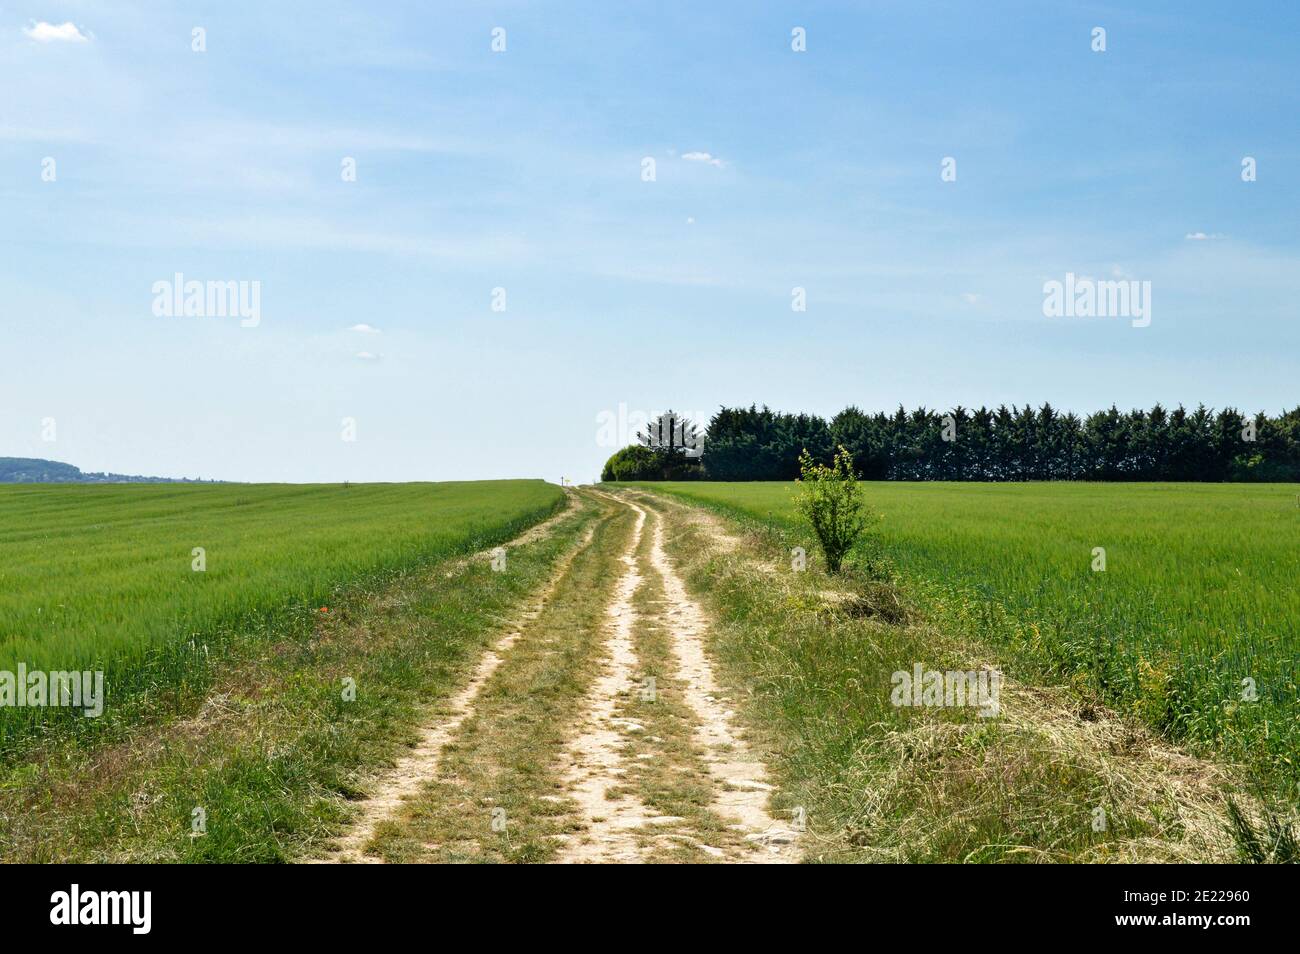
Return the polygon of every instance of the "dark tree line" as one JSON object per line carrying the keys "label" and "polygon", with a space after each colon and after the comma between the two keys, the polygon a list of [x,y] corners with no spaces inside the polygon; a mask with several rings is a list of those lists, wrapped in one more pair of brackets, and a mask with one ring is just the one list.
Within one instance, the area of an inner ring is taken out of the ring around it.
{"label": "dark tree line", "polygon": [[852,407],[838,414],[828,427],[832,443],[847,446],[862,474],[870,479],[937,480],[1282,481],[1300,480],[1300,407],[1273,419],[1261,414],[1249,418],[1231,407],[1216,413],[1202,406],[1191,412],[1184,408],[1120,411],[1115,407],[1082,417],[1044,405],[1040,408],[955,409],[944,413],[924,410],[868,415]]}
{"label": "dark tree line", "polygon": [[[867,480],[909,480],[1300,481],[1300,407],[1273,417],[1261,413],[1249,417],[1230,407],[1217,413],[1202,406],[1188,412],[1185,408],[1120,411],[1115,407],[1082,417],[1044,405],[1040,408],[954,409],[945,412],[923,409],[871,414],[850,406],[828,422],[814,415],[777,413],[766,407],[722,408],[710,419],[701,466],[673,466],[674,479],[693,476],[714,480],[792,480],[798,476],[798,456],[805,447],[818,461],[829,462],[836,447],[842,445],[851,453],[856,471]],[[646,469],[624,468],[621,479],[661,479],[669,462],[646,455]]]}

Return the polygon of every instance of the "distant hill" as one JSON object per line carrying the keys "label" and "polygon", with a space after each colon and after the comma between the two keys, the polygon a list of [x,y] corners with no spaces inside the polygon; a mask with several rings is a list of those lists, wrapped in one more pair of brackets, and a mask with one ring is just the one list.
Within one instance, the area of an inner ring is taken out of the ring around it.
{"label": "distant hill", "polygon": [[172,483],[176,482],[197,483],[214,483],[218,481],[206,481],[184,478],[180,479],[95,472],[87,473],[70,464],[42,459],[0,457],[0,483]]}

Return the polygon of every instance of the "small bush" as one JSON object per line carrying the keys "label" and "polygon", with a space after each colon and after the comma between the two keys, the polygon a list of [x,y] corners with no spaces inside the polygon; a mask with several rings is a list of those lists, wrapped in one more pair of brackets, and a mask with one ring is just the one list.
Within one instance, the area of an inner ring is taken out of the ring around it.
{"label": "small bush", "polygon": [[830,466],[817,462],[805,449],[800,456],[800,477],[795,501],[798,511],[808,520],[817,536],[830,573],[840,573],[844,557],[867,526],[872,516],[864,503],[849,452],[841,445]]}
{"label": "small bush", "polygon": [[630,445],[619,450],[610,457],[604,466],[601,477],[601,481],[622,481],[655,480],[663,479],[661,463],[651,449],[640,445]]}

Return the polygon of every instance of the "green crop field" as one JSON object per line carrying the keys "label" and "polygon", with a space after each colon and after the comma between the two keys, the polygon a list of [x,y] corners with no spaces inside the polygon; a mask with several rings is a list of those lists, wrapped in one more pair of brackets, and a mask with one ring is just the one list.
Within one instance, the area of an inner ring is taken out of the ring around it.
{"label": "green crop field", "polygon": [[[364,585],[438,558],[497,544],[557,509],[563,496],[559,488],[541,481],[508,480],[466,483],[345,485],[0,485],[0,670],[103,670],[113,700],[174,685],[188,678],[223,633],[281,627],[310,618],[342,587]],[[41,710],[6,708],[0,712],[0,742],[21,733]],[[202,548],[203,570],[195,569],[195,548]]]}
{"label": "green crop field", "polygon": [[[1020,668],[1020,672],[1071,681],[1140,716],[1173,738],[1217,749],[1264,769],[1269,778],[1295,780],[1300,747],[1300,703],[1296,702],[1300,653],[1300,486],[1290,484],[870,483],[863,485],[869,503],[882,517],[875,533],[879,548],[912,590],[942,622],[983,639]],[[792,505],[792,483],[681,483],[644,484],[801,532]],[[1105,571],[1094,571],[1094,547],[1105,549]]]}

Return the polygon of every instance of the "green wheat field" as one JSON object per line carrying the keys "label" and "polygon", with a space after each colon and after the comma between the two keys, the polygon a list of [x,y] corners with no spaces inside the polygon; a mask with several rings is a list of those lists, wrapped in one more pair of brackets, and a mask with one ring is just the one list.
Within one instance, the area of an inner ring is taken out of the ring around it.
{"label": "green wheat field", "polygon": [[[0,670],[13,670],[20,661],[33,670],[103,670],[116,700],[159,692],[201,677],[208,657],[228,634],[294,629],[324,610],[340,587],[379,587],[391,574],[502,542],[561,506],[562,490],[538,479],[476,482],[348,485],[0,485]],[[5,709],[0,724],[0,745],[30,733],[32,721],[60,719],[60,710]],[[195,548],[202,548],[203,570],[196,569]]]}

